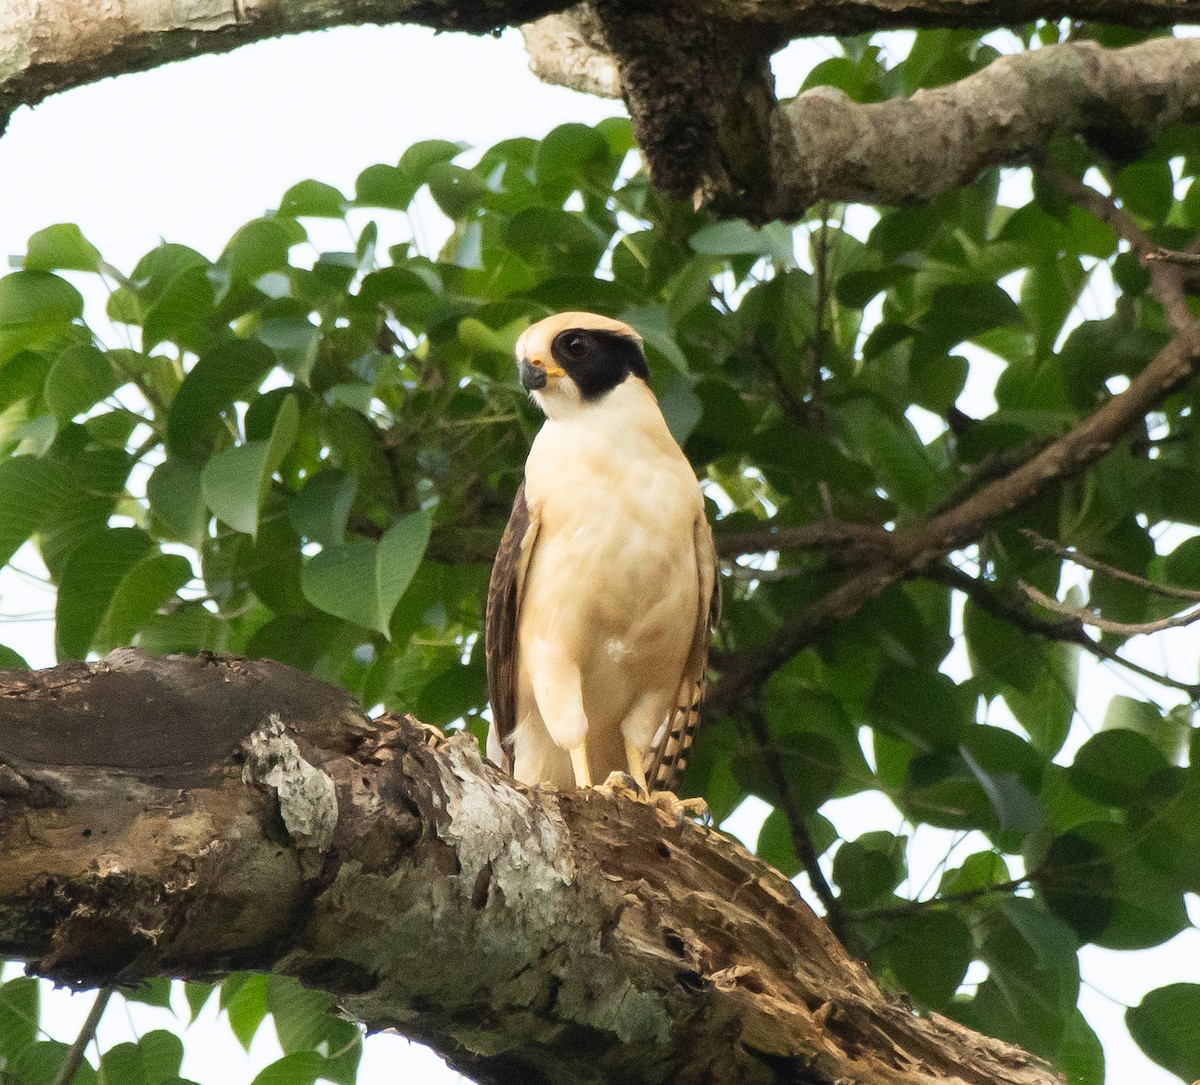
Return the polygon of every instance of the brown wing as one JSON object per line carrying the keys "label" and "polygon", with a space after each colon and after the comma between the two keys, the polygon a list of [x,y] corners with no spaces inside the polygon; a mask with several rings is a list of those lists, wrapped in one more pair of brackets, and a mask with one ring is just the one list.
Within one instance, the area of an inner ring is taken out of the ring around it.
{"label": "brown wing", "polygon": [[526,572],[538,529],[537,518],[531,517],[525,498],[525,487],[523,481],[515,497],[513,508],[498,550],[490,578],[485,617],[485,650],[489,696],[491,702],[493,722],[489,742],[489,756],[509,772],[513,768],[508,744],[516,724],[517,670],[517,637],[519,610]]}
{"label": "brown wing", "polygon": [[694,527],[699,604],[691,648],[678,695],[676,708],[662,730],[661,736],[648,753],[646,769],[647,779],[651,790],[675,791],[681,778],[700,718],[705,688],[708,651],[711,633],[716,629],[720,619],[721,599],[718,567],[711,530],[706,520],[701,515]]}

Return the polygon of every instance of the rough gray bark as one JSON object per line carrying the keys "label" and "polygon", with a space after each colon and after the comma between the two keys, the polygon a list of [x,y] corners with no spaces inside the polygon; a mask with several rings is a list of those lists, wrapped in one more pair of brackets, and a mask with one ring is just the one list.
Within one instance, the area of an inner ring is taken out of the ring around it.
{"label": "rough gray bark", "polygon": [[1023,1052],[886,997],[801,901],[790,883],[725,837],[631,799],[595,790],[560,793],[518,788],[481,760],[475,744],[403,719],[366,720],[344,693],[278,664],[213,657],[155,659],[123,649],[97,665],[67,664],[42,673],[0,672],[0,953],[25,958],[34,972],[77,985],[127,982],[149,975],[216,977],[230,969],[272,968],[335,992],[346,1009],[375,1029],[391,1027],[430,1045],[482,1082],[756,1082],[1049,1085],[1055,1076]]}

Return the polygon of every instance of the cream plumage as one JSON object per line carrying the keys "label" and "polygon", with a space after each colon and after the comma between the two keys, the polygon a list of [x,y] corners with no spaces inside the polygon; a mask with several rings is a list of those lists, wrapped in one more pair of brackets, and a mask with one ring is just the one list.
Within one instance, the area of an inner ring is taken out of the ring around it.
{"label": "cream plumage", "polygon": [[521,381],[547,416],[527,459],[526,472],[491,576],[486,627],[488,675],[493,714],[488,754],[525,783],[589,786],[614,771],[629,771],[644,793],[651,787],[673,789],[699,715],[710,628],[717,614],[716,557],[696,476],[670,433],[650,387],[640,338],[629,326],[593,313],[563,313],[528,328],[517,344]]}

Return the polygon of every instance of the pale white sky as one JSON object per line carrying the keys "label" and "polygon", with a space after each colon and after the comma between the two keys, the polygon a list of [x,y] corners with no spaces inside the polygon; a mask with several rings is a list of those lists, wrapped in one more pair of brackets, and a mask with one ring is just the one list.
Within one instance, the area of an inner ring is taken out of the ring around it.
{"label": "pale white sky", "polygon": [[[484,147],[513,135],[539,136],[564,121],[593,122],[621,111],[621,105],[542,85],[529,74],[519,34],[477,38],[402,27],[348,28],[282,39],[88,86],[16,113],[0,146],[0,259],[22,252],[29,233],[55,222],[75,222],[111,263],[126,271],[161,239],[188,244],[214,258],[236,227],[277,204],[284,191],[298,180],[311,176],[352,193],[355,176],[369,164],[395,161],[406,146],[423,138],[449,138]],[[1109,1052],[1109,1082],[1137,1079],[1143,1085],[1177,1085],[1177,1080],[1147,1061],[1126,1037],[1115,997],[1135,1004],[1147,989],[1196,975],[1200,938],[1194,927],[1159,949],[1137,954],[1086,951],[1083,1007]],[[247,1057],[211,1008],[186,1036],[184,1075],[207,1085],[246,1082],[279,1053],[267,1026]],[[0,641],[21,650],[35,667],[53,663],[51,622],[10,620],[16,616],[52,610],[52,598],[10,572],[0,575]],[[458,1081],[433,1054],[394,1036],[369,1039],[360,1080],[363,1084]],[[167,1012],[112,1004],[100,1031],[103,1047],[163,1025]],[[895,810],[869,797],[828,810],[851,839],[866,828],[898,828]],[[55,1039],[71,1040],[92,998],[57,992],[44,1025]],[[810,66],[830,54],[827,43],[794,46],[781,64],[781,92],[792,93]],[[1097,727],[1109,695],[1128,691],[1123,678],[1099,678],[1086,659],[1083,679],[1090,693],[1082,714]],[[752,844],[766,808],[751,801],[738,819],[738,832]],[[925,848],[930,866],[945,853],[946,840],[931,834]],[[1158,644],[1146,647],[1152,667],[1163,665]]]}

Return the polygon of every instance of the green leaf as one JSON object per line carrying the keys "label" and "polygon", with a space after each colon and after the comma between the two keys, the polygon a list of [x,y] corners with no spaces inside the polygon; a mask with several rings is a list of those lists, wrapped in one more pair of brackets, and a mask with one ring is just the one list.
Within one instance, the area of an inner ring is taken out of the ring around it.
{"label": "green leaf", "polygon": [[1044,856],[1033,866],[1031,875],[1049,908],[1078,931],[1080,938],[1111,949],[1147,948],[1165,942],[1189,924],[1182,887],[1147,854],[1138,836],[1125,826],[1109,822],[1091,822],[1080,825],[1052,841]]}
{"label": "green leaf", "polygon": [[1097,1036],[1080,1011],[1077,1009],[1068,1022],[1054,1061],[1065,1075],[1069,1085],[1105,1085],[1105,1061],[1104,1050]]}
{"label": "green leaf", "polygon": [[142,320],[142,349],[148,353],[163,342],[171,342],[200,355],[219,339],[215,314],[216,290],[208,263],[187,268],[165,285],[157,299],[146,306]]}
{"label": "green leaf", "polygon": [[[59,1071],[68,1054],[68,1045],[55,1041],[36,1041],[17,1053],[10,1063],[5,1067],[6,1077],[11,1077],[17,1085],[54,1085]],[[97,1085],[97,1075],[91,1064],[84,1059],[72,1079],[72,1085]]]}
{"label": "green leaf", "polygon": [[1046,756],[1053,756],[1063,745],[1074,717],[1078,683],[1080,646],[1058,641],[1043,644],[1041,648],[1044,664],[1038,670],[1033,688],[1028,692],[1015,688],[1006,689],[1003,694],[1005,701],[1026,731],[1035,747]]}
{"label": "green leaf", "polygon": [[1186,1082],[1200,1079],[1200,1046],[1196,1042],[1196,1026],[1200,1018],[1200,983],[1174,983],[1148,992],[1138,1006],[1129,1008],[1125,1016],[1131,1035],[1146,1054],[1157,1063]]}
{"label": "green leaf", "polygon": [[144,1073],[142,1054],[137,1044],[133,1042],[125,1042],[114,1045],[102,1054],[100,1065],[100,1071],[105,1083],[112,1082],[118,1085],[149,1085]]}
{"label": "green leaf", "polygon": [[0,565],[6,564],[25,541],[37,530],[46,514],[61,500],[69,487],[66,473],[59,464],[28,456],[15,456],[0,460],[0,494],[4,494],[0,506]]}
{"label": "green leaf", "polygon": [[1105,805],[1127,807],[1140,801],[1145,796],[1147,782],[1154,774],[1167,770],[1169,765],[1159,749],[1142,734],[1122,728],[1108,729],[1108,719],[1104,730],[1090,738],[1076,754],[1074,763],[1068,768],[1068,778],[1072,786],[1083,795]]}
{"label": "green leaf", "polygon": [[106,1085],[165,1085],[177,1081],[184,1050],[182,1041],[172,1033],[164,1030],[154,1030],[141,1037],[136,1043],[128,1042],[118,1044],[105,1051],[101,1059],[101,1072]]}
{"label": "green leaf", "polygon": [[232,283],[252,284],[266,273],[287,268],[290,248],[305,239],[306,235],[302,227],[293,221],[263,218],[251,222],[240,228],[225,248],[218,262],[227,272]]}
{"label": "green leaf", "polygon": [[972,893],[984,888],[1008,882],[1011,878],[1011,873],[1002,855],[994,851],[976,852],[967,857],[959,867],[948,869],[942,876],[938,890],[939,896]]}
{"label": "green leaf", "polygon": [[40,325],[67,324],[83,315],[83,300],[78,290],[65,280],[47,271],[30,270],[14,272],[0,279],[0,325],[36,324]]}
{"label": "green leaf", "polygon": [[58,356],[46,379],[45,394],[47,405],[61,423],[69,422],[77,415],[84,413],[126,383],[127,379],[116,371],[107,354],[88,344],[82,344],[66,350]]}
{"label": "green leaf", "polygon": [[184,379],[173,401],[168,421],[167,442],[170,453],[184,457],[205,453],[217,432],[224,427],[227,413],[235,400],[245,397],[266,375],[276,362],[273,353],[259,342],[238,340],[224,344],[201,357]]}
{"label": "green leaf", "polygon": [[[986,766],[964,745],[960,750],[961,755],[982,789],[997,816],[1001,832],[1011,831],[1025,833],[1038,829],[1043,825],[1042,812],[1036,794],[1036,785],[1027,785],[1018,772],[1004,770],[1018,767],[1005,761]],[[999,729],[989,728],[999,737],[1012,738],[1016,743],[1020,740]],[[985,733],[981,727],[979,733]]]}
{"label": "green leaf", "polygon": [[996,1036],[1051,1059],[1060,1048],[1076,1009],[1079,987],[1078,944],[1071,929],[1031,898],[1009,897],[997,901],[982,917],[980,934],[980,956],[990,971],[987,979],[980,985],[972,1007],[977,1026]]}
{"label": "green leaf", "polygon": [[169,1031],[160,1029],[151,1031],[139,1037],[138,1044],[142,1058],[143,1075],[147,1085],[160,1085],[178,1077],[185,1047],[179,1037]]}
{"label": "green leaf", "polygon": [[415,143],[403,152],[399,162],[399,168],[415,179],[418,187],[426,181],[430,170],[434,165],[451,160],[469,148],[468,144],[461,142],[433,139]]}
{"label": "green leaf", "polygon": [[1191,711],[1185,706],[1178,706],[1182,711],[1172,710],[1165,713],[1156,705],[1122,695],[1114,695],[1109,703],[1102,726],[1103,730],[1125,729],[1139,733],[1152,743],[1170,764],[1180,764],[1186,751],[1188,739],[1191,729]]}
{"label": "green leaf", "polygon": [[80,427],[68,427],[55,442],[63,460],[58,464],[63,473],[60,490],[47,510],[39,527],[39,546],[52,577],[61,583],[67,560],[81,544],[106,528],[119,496],[124,493],[131,462],[124,450],[91,448],[70,454],[66,447],[72,440],[84,437],[87,432]]}
{"label": "green leaf", "polygon": [[298,535],[325,548],[341,546],[345,541],[346,526],[358,489],[359,481],[357,475],[347,475],[334,468],[326,468],[312,475],[289,503],[289,518],[292,526]]}
{"label": "green leaf", "polygon": [[703,227],[691,235],[688,242],[691,248],[698,253],[723,256],[750,255],[770,257],[787,267],[795,263],[794,243],[791,228],[785,224],[777,222],[761,228],[754,227],[741,218],[720,221]]}
{"label": "green leaf", "polygon": [[190,1022],[194,1022],[198,1018],[214,992],[218,988],[215,984],[189,980],[184,983],[184,991],[190,1010]]}
{"label": "green leaf", "polygon": [[962,342],[975,339],[984,332],[999,327],[1022,326],[1026,321],[1021,307],[1000,286],[992,284],[952,285],[938,286],[934,292],[930,309],[918,322],[919,336],[944,351]]}
{"label": "green leaf", "polygon": [[451,219],[458,220],[476,208],[488,192],[484,181],[474,172],[446,162],[437,162],[429,167],[427,179],[430,191],[441,210]]}
{"label": "green leaf", "polygon": [[314,217],[343,218],[347,204],[345,198],[339,190],[330,185],[310,179],[299,182],[287,190],[280,204],[279,214],[291,217],[310,216]]}
{"label": "green leaf", "polygon": [[953,912],[939,909],[902,917],[892,925],[885,936],[879,955],[905,990],[920,1004],[930,1009],[939,1010],[946,1007],[962,982],[974,953],[974,946],[970,928]]}
{"label": "green leaf", "polygon": [[10,647],[6,645],[0,644],[0,669],[7,670],[11,670],[30,669],[27,661],[20,654]]}
{"label": "green leaf", "polygon": [[156,530],[165,538],[177,540],[198,547],[208,523],[208,516],[202,493],[202,467],[198,462],[178,457],[170,456],[155,468],[145,487]]}
{"label": "green leaf", "polygon": [[906,838],[879,831],[863,833],[857,840],[844,842],[835,853],[833,864],[833,879],[840,889],[840,899],[845,907],[852,910],[867,907],[889,897],[907,875]]}
{"label": "green leaf", "polygon": [[549,198],[559,204],[572,189],[588,190],[591,181],[598,176],[609,163],[611,157],[607,142],[600,132],[589,126],[577,123],[569,123],[555,127],[538,145],[534,161],[534,170],[537,186],[549,194]]}
{"label": "green leaf", "polygon": [[126,1001],[136,1002],[161,1008],[170,1009],[172,983],[170,979],[156,977],[143,980],[134,988],[122,991],[122,995]]}
{"label": "green leaf", "polygon": [[30,270],[58,270],[97,271],[102,260],[99,251],[84,238],[79,227],[74,224],[64,223],[47,227],[33,234],[29,239],[26,253],[22,263],[24,268]]}
{"label": "green leaf", "polygon": [[268,1012],[266,997],[268,977],[261,974],[254,973],[233,975],[221,985],[220,1005],[226,1012],[233,1032],[243,1047],[248,1051],[257,1031]]}
{"label": "green leaf", "polygon": [[267,998],[281,1047],[287,1053],[314,1051],[329,1057],[321,1072],[321,1076],[340,1085],[354,1085],[361,1048],[361,1030],[357,1024],[336,1015],[334,999],[324,992],[309,989],[286,977],[273,976],[269,979]]}
{"label": "green leaf", "polygon": [[777,807],[770,813],[760,829],[755,851],[758,857],[789,878],[793,878],[803,870],[803,864],[797,855],[793,843],[791,830],[786,814]]}
{"label": "green leaf", "polygon": [[304,567],[301,581],[305,597],[319,609],[388,636],[391,615],[411,580],[428,544],[433,519],[428,512],[419,511],[399,519],[378,542],[359,539],[341,546],[327,549],[313,557]]}
{"label": "green leaf", "polygon": [[296,436],[299,419],[299,406],[294,396],[287,396],[278,412],[269,439],[248,441],[210,457],[201,472],[201,490],[206,504],[218,518],[234,529],[253,536],[257,534],[260,510],[273,473],[291,448]]}
{"label": "green leaf", "polygon": [[95,532],[78,545],[68,558],[59,581],[56,614],[56,650],[59,659],[85,659],[118,587],[130,571],[154,546],[149,536],[139,528],[118,527]]}
{"label": "green leaf", "polygon": [[289,1054],[265,1067],[253,1080],[252,1085],[312,1085],[324,1072],[326,1061],[322,1056],[311,1052],[298,1052]]}
{"label": "green leaf", "polygon": [[151,618],[193,578],[192,564],[183,555],[152,552],[142,559],[127,573],[114,593],[101,626],[94,638],[99,651],[106,651],[130,644]]}
{"label": "green leaf", "polygon": [[869,711],[871,726],[881,727],[925,750],[957,748],[965,733],[967,713],[961,694],[948,676],[911,667],[891,666],[882,674],[873,693]]}
{"label": "green leaf", "polygon": [[1129,211],[1153,222],[1163,222],[1174,204],[1174,181],[1170,164],[1166,159],[1158,159],[1133,163],[1122,169],[1113,181],[1113,193]]}
{"label": "green leaf", "polygon": [[0,985],[0,1060],[10,1061],[17,1055],[36,1040],[39,1030],[40,1000],[38,980],[32,977],[18,977]]}
{"label": "green leaf", "polygon": [[355,204],[362,206],[386,208],[403,211],[407,209],[420,184],[404,170],[390,165],[376,164],[366,168],[357,178]]}

